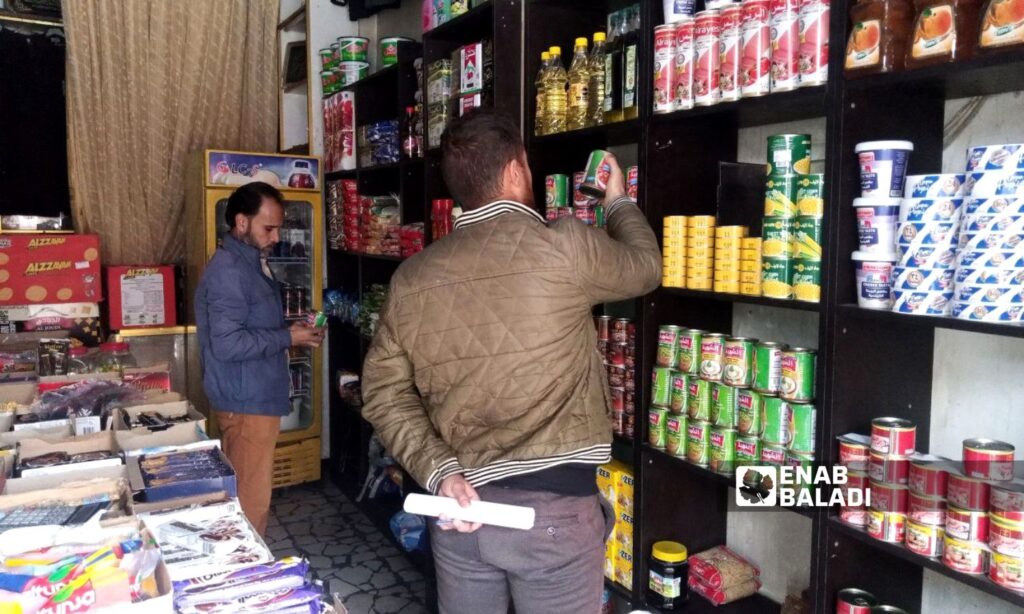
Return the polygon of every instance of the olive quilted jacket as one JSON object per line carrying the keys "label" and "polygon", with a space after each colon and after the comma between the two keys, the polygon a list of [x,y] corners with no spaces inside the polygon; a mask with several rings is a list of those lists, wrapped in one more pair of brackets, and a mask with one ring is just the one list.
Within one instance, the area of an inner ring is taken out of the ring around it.
{"label": "olive quilted jacket", "polygon": [[659,285],[662,262],[656,238],[644,216],[632,201],[622,198],[608,207],[608,233],[596,230],[572,218],[548,224],[532,210],[518,203],[496,202],[462,216],[453,233],[402,264],[396,273],[363,369],[363,415],[373,425],[390,453],[427,489],[435,492],[442,478],[461,472],[475,485],[568,462],[605,462],[609,457],[611,436],[607,385],[592,318],[592,306],[646,294]]}

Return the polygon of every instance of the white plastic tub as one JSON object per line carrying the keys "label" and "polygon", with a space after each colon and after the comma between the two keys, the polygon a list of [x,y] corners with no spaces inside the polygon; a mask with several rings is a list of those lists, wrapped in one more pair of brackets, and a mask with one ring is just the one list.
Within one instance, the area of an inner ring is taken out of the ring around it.
{"label": "white plastic tub", "polygon": [[893,274],[894,264],[897,259],[895,253],[882,254],[860,251],[856,251],[851,255],[855,265],[858,305],[863,308],[881,310],[887,310],[891,308],[893,303]]}
{"label": "white plastic tub", "polygon": [[863,197],[903,197],[904,188],[910,155],[914,148],[913,142],[894,140],[892,141],[877,141],[863,142],[856,145],[855,150],[860,166],[861,188]]}
{"label": "white plastic tub", "polygon": [[859,247],[860,251],[879,253],[893,253],[896,243],[896,229],[900,214],[901,198],[858,198],[853,201],[857,216]]}

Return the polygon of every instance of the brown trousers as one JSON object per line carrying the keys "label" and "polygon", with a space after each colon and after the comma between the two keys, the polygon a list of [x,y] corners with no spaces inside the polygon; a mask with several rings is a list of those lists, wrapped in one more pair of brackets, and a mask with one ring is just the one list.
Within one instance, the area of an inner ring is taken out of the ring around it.
{"label": "brown trousers", "polygon": [[235,470],[236,474],[238,496],[241,506],[249,521],[262,536],[266,533],[271,497],[274,452],[280,428],[280,417],[255,415],[227,412],[217,412],[217,422],[220,433],[222,448]]}

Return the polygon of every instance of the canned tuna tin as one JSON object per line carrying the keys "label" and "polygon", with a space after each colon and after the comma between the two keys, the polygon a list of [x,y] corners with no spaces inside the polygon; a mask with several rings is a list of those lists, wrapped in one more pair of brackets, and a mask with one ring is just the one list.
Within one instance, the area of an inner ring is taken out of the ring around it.
{"label": "canned tuna tin", "polygon": [[1024,557],[1024,523],[1010,521],[992,513],[988,543],[995,552],[1014,557]]}
{"label": "canned tuna tin", "polygon": [[859,589],[850,588],[840,590],[837,597],[836,610],[836,614],[871,614],[871,608],[877,605],[877,601],[874,596],[867,592]]}
{"label": "canned tuna tin", "polygon": [[656,365],[660,367],[669,367],[674,368],[678,366],[678,344],[681,327],[672,325],[664,325],[659,328],[657,349],[656,356]]}
{"label": "canned tuna tin", "polygon": [[673,370],[667,367],[654,367],[652,377],[652,383],[651,404],[655,406],[668,407],[671,401],[671,381]]}
{"label": "canned tuna tin", "polygon": [[916,554],[930,558],[938,558],[942,556],[945,531],[941,526],[923,524],[908,520],[906,524],[905,535],[905,544],[908,550]]}
{"label": "canned tuna tin", "polygon": [[741,90],[743,97],[755,97],[770,93],[770,56],[771,52],[769,22],[770,0],[746,0],[741,4],[742,12],[741,23],[743,56],[741,60]]}
{"label": "canned tuna tin", "polygon": [[752,465],[760,463],[762,450],[762,443],[759,437],[753,436],[747,437],[737,437],[735,447],[736,451],[735,460],[738,465]]}
{"label": "canned tuna tin", "polygon": [[910,492],[908,499],[908,515],[909,519],[920,524],[944,526],[946,517],[947,502],[944,498],[924,496],[916,493]]}
{"label": "canned tuna tin", "polygon": [[665,24],[654,28],[654,113],[669,113],[675,109],[674,95],[675,91],[675,28],[675,24]]}
{"label": "canned tuna tin", "polygon": [[768,164],[767,175],[790,175],[795,174],[800,175],[809,173],[811,160],[811,136],[807,134],[783,134],[768,137],[767,143],[768,149]]}
{"label": "canned tuna tin", "polygon": [[724,347],[724,363],[722,377],[723,382],[732,386],[743,388],[747,388],[752,385],[753,376],[752,369],[754,350],[757,339],[734,337],[726,340]]}
{"label": "canned tuna tin", "polygon": [[589,197],[601,199],[604,198],[608,180],[611,174],[611,166],[608,160],[610,153],[603,150],[595,150],[590,155],[585,172],[586,174],[583,182],[580,186],[580,192]]}
{"label": "canned tuna tin", "polygon": [[631,320],[627,318],[617,318],[612,321],[612,342],[624,343],[629,342],[629,329],[632,324]]}
{"label": "canned tuna tin", "polygon": [[951,473],[948,477],[947,497],[949,505],[972,511],[982,511],[987,509],[989,501],[990,485],[983,481]]}
{"label": "canned tuna tin", "polygon": [[715,427],[735,428],[736,424],[736,393],[737,389],[721,383],[715,383],[712,389],[712,401],[710,421]]}
{"label": "canned tuna tin", "polygon": [[694,378],[690,378],[688,383],[687,406],[687,413],[690,420],[695,421],[706,422],[710,420],[712,400],[712,388],[713,384],[705,380]]}
{"label": "canned tuna tin", "polygon": [[907,458],[885,455],[871,450],[869,459],[868,472],[871,480],[887,484],[900,484],[904,485],[908,483],[909,464]]}
{"label": "canned tuna tin", "polygon": [[871,509],[878,511],[906,514],[908,510],[908,491],[906,486],[895,484],[885,484],[872,480],[868,482],[871,492]]}
{"label": "canned tuna tin", "polygon": [[789,449],[794,452],[813,453],[815,448],[816,422],[816,408],[812,405],[790,403],[788,428],[789,432]]}
{"label": "canned tuna tin", "polygon": [[610,342],[611,340],[611,326],[612,320],[611,316],[597,316],[595,319],[598,336],[599,341]]}
{"label": "canned tuna tin", "polygon": [[761,393],[751,390],[742,389],[737,391],[736,398],[737,427],[741,435],[759,437],[762,431],[761,414],[761,408],[762,400]]}
{"label": "canned tuna tin", "polygon": [[762,403],[762,419],[763,433],[762,437],[766,444],[771,444],[786,447],[790,441],[789,425],[791,408],[787,402],[777,397],[764,397]]}
{"label": "canned tuna tin", "polygon": [[871,509],[868,509],[868,518],[867,533],[872,537],[878,540],[890,543],[900,543],[904,542],[905,536],[905,526],[906,518],[904,514],[883,512]]}
{"label": "canned tuna tin", "polygon": [[709,462],[709,449],[711,428],[709,424],[705,422],[689,422],[687,428],[687,460],[692,463],[702,466],[707,466]]}
{"label": "canned tuna tin", "polygon": [[685,373],[693,375],[699,373],[700,358],[701,348],[704,331],[693,329],[684,329],[680,332],[679,339],[678,356],[679,370]]}
{"label": "canned tuna tin", "polygon": [[1024,591],[1024,557],[1009,556],[1001,553],[993,553],[991,556],[991,563],[989,572],[989,576],[992,581],[1001,587],[1016,591]]}
{"label": "canned tuna tin", "polygon": [[788,349],[784,344],[769,342],[759,342],[755,348],[755,354],[753,368],[753,387],[756,391],[767,394],[779,394],[781,382],[781,363],[783,350]]}
{"label": "canned tuna tin", "polygon": [[984,544],[959,540],[946,534],[944,541],[943,561],[946,566],[958,572],[976,575],[984,574],[988,571],[989,561],[989,552]]}
{"label": "canned tuna tin", "polygon": [[934,461],[916,458],[910,463],[908,484],[911,491],[924,496],[946,498],[949,473]]}
{"label": "canned tuna tin", "polygon": [[851,470],[860,471],[866,471],[868,466],[869,457],[868,450],[868,446],[857,442],[839,439],[839,457],[840,465],[844,466]]}
{"label": "canned tuna tin", "polygon": [[687,424],[687,420],[685,416],[668,416],[666,424],[666,452],[677,457],[685,457],[686,453]]}
{"label": "canned tuna tin", "polygon": [[781,373],[781,397],[787,400],[798,402],[808,402],[814,400],[815,351],[803,348],[791,348],[783,352],[781,362],[782,366]]}
{"label": "canned tuna tin", "polygon": [[671,378],[671,386],[670,409],[673,414],[685,414],[687,410],[688,382],[688,375],[673,370]]}
{"label": "canned tuna tin", "polygon": [[651,407],[649,413],[648,440],[650,445],[658,449],[663,449],[666,447],[667,433],[666,429],[668,412],[665,408],[659,407]]}
{"label": "canned tuna tin", "polygon": [[990,519],[987,511],[970,511],[952,507],[947,507],[945,528],[948,535],[957,539],[968,541],[987,542],[989,537]]}
{"label": "canned tuna tin", "polygon": [[888,454],[899,456],[908,456],[914,452],[916,444],[916,427],[913,422],[898,418],[885,417],[872,419],[871,436],[871,449],[883,455]]}
{"label": "canned tuna tin", "polygon": [[785,464],[786,454],[786,450],[784,446],[773,445],[766,442],[762,442],[761,459],[762,464],[780,467]]}
{"label": "canned tuna tin", "polygon": [[735,471],[736,447],[737,432],[733,429],[723,428],[712,428],[709,441],[709,464],[712,471],[723,474],[731,474]]}
{"label": "canned tuna tin", "polygon": [[700,370],[700,377],[705,380],[717,382],[722,380],[723,362],[725,335],[717,333],[712,333],[703,336],[701,341]]}
{"label": "canned tuna tin", "polygon": [[1014,446],[1008,443],[987,439],[968,439],[963,442],[963,456],[964,470],[967,476],[999,481],[1004,481],[1013,479]]}

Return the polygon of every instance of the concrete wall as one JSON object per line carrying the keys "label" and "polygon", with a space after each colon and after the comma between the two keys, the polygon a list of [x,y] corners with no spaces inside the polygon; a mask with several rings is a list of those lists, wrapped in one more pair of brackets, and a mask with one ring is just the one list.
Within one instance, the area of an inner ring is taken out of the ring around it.
{"label": "concrete wall", "polygon": [[358,21],[359,35],[369,38],[371,42],[370,54],[371,72],[379,67],[377,41],[384,37],[403,36],[408,37],[418,41],[422,41],[421,3],[414,0],[406,0],[399,9],[386,9],[375,15]]}

